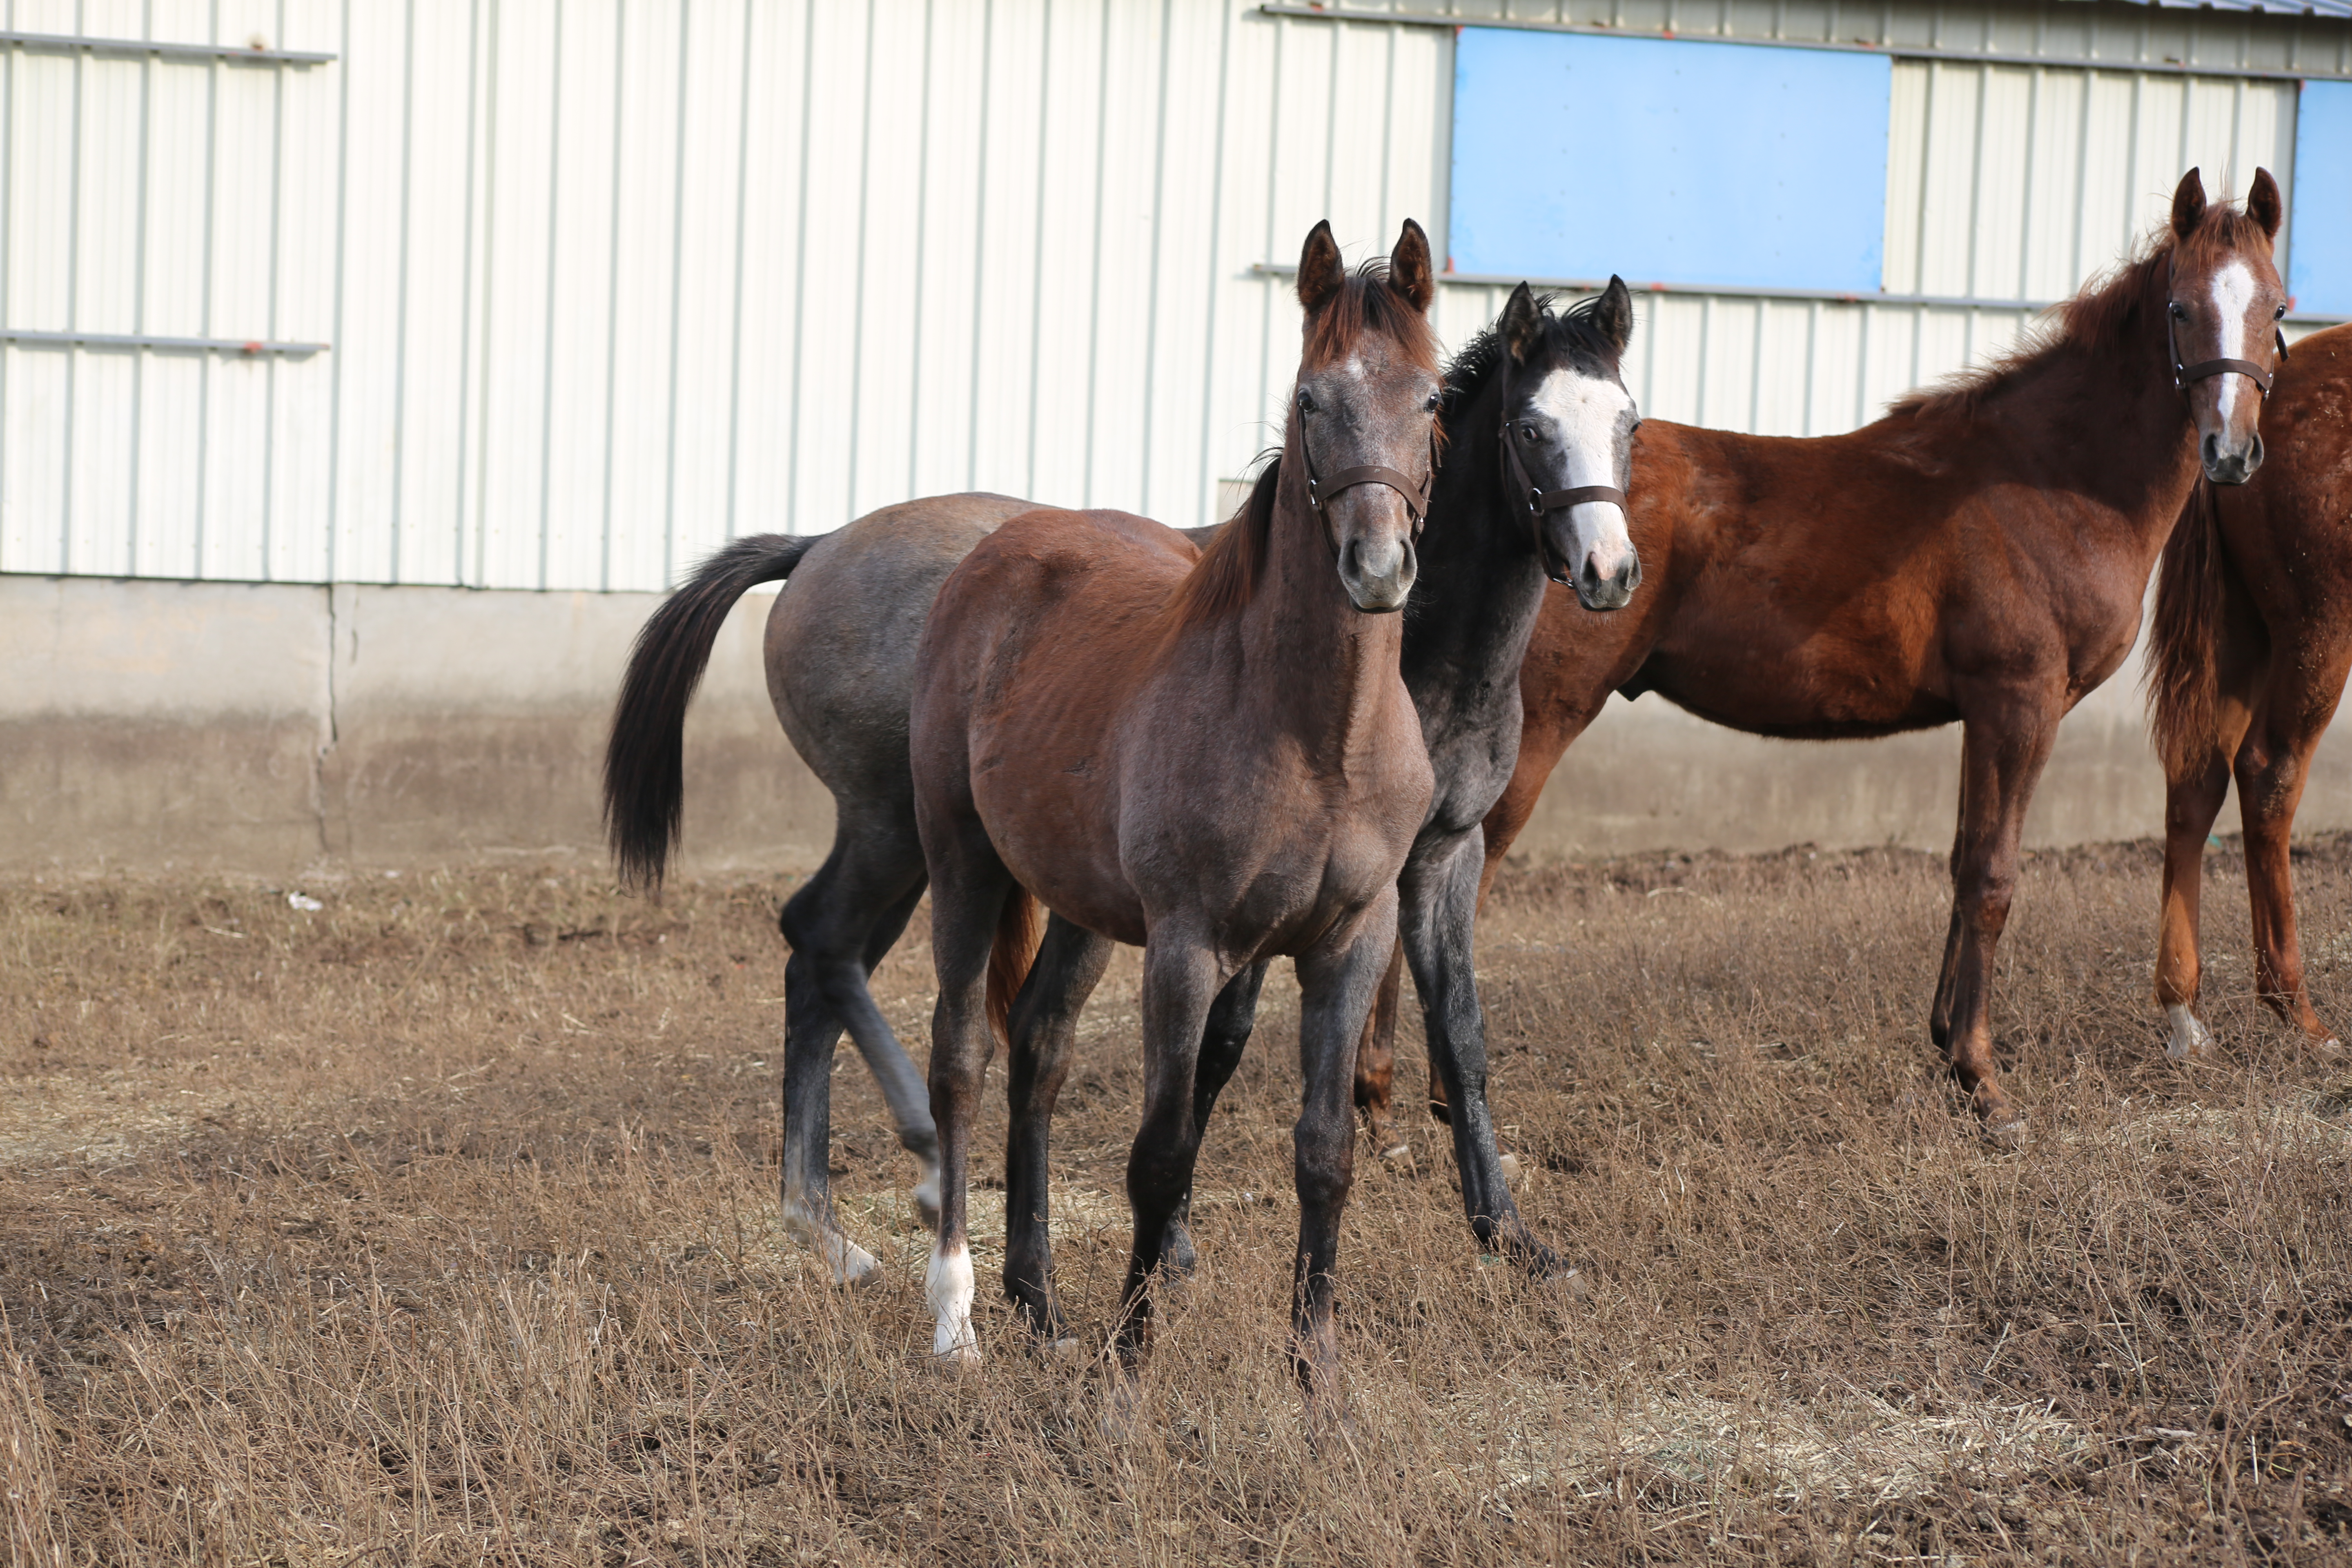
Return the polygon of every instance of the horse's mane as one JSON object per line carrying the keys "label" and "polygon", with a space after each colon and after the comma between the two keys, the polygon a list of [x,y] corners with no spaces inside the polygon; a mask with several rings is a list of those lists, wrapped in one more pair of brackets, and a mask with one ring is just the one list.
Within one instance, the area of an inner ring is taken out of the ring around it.
{"label": "horse's mane", "polygon": [[2142,312],[2178,259],[2203,260],[2214,253],[2271,243],[2259,224],[2235,202],[2210,204],[2197,228],[2184,239],[2175,236],[2168,222],[2162,223],[2134,258],[2087,284],[2080,293],[2053,307],[2014,348],[1979,366],[1959,372],[1927,388],[1910,392],[1889,405],[1888,415],[1923,421],[1968,422],[1986,401],[2052,358],[2074,351],[2095,358],[2125,352],[2142,323]]}
{"label": "horse's mane", "polygon": [[[1239,610],[1254,597],[1268,552],[1280,471],[1279,448],[1262,454],[1250,494],[1176,590],[1167,611],[1176,626],[1216,620]],[[1374,258],[1360,265],[1309,325],[1302,363],[1312,368],[1347,354],[1367,332],[1391,336],[1406,355],[1433,370],[1438,366],[1438,341],[1425,316],[1390,284],[1386,258]]]}
{"label": "horse's mane", "polygon": [[[1593,295],[1556,314],[1551,308],[1559,296],[1549,292],[1534,297],[1543,324],[1547,347],[1577,357],[1589,357],[1608,364],[1616,353],[1594,321],[1602,296]],[[1468,342],[1445,365],[1444,413],[1450,416],[1475,400],[1498,372],[1507,351],[1497,325],[1489,324]]]}

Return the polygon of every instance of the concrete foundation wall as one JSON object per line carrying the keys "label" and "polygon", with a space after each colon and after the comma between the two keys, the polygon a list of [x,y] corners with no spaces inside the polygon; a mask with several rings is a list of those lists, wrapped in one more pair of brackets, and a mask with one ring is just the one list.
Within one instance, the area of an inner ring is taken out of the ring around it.
{"label": "concrete foundation wall", "polygon": [[[601,858],[598,784],[606,725],[630,643],[657,595],[205,584],[0,574],[0,868],[207,868],[281,876],[323,864],[393,868],[471,859]],[[1793,844],[1948,846],[1957,795],[1958,729],[1864,743],[1766,742],[1710,726],[1654,697],[1611,707],[1559,767],[1518,849],[1532,858],[1590,857],[1660,847],[1760,849]],[[758,648],[770,595],[755,592],[729,620],[688,726],[685,869],[813,870],[830,843],[832,801],[786,742],[767,702]],[[2149,836],[2161,827],[2161,782],[2143,735],[2135,661],[2069,718],[2029,819],[2029,840],[2048,845]],[[2352,827],[2352,739],[2324,744],[2298,826],[2311,832]]]}

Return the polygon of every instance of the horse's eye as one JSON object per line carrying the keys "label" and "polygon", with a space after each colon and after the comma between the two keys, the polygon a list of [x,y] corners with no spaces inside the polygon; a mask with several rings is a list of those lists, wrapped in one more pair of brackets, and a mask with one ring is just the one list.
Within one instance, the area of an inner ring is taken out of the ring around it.
{"label": "horse's eye", "polygon": [[2186,320],[2186,312],[2182,306],[2177,301],[2170,301],[2168,307],[2170,315],[2177,320]]}
{"label": "horse's eye", "polygon": [[2283,320],[2287,312],[2287,306],[2284,302],[2276,307],[2274,313],[2274,320]]}
{"label": "horse's eye", "polygon": [[1297,394],[1297,403],[1302,413],[1313,413],[1316,408],[1315,401],[1310,392],[1306,387],[1299,387]]}
{"label": "horse's eye", "polygon": [[1424,405],[1425,412],[1433,414],[1438,410],[1440,404],[1440,398],[1438,395],[1433,393],[1427,399]]}

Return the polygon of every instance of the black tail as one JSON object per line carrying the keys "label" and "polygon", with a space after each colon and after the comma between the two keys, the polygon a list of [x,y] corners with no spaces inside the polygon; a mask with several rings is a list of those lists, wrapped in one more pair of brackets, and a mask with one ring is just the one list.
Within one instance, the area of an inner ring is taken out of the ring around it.
{"label": "black tail", "polygon": [[739,538],[705,560],[690,579],[651,616],[635,640],[615,713],[604,764],[604,819],[623,885],[658,888],[680,831],[682,803],[682,739],[686,713],[721,626],[735,602],[755,584],[787,579],[816,538],[762,534]]}

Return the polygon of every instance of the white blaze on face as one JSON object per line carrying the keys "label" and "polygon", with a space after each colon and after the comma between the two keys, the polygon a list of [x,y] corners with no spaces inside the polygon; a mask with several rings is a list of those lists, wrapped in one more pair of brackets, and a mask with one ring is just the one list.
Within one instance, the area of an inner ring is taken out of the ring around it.
{"label": "white blaze on face", "polygon": [[975,1335],[971,1323],[971,1310],[974,1296],[974,1276],[968,1247],[960,1241],[946,1248],[936,1243],[926,1273],[926,1298],[936,1317],[934,1355],[973,1363],[980,1360]]}
{"label": "white blaze on face", "polygon": [[[2256,284],[2249,268],[2242,261],[2233,261],[2215,274],[2210,299],[2218,319],[2221,345],[2216,358],[2245,359],[2247,314],[2255,294]],[[2232,408],[2246,377],[2232,372],[2221,375],[2216,418],[2223,430],[2228,430]]]}
{"label": "white blaze on face", "polygon": [[[1545,488],[1564,489],[1618,484],[1618,438],[1634,407],[1633,398],[1617,381],[1583,375],[1570,366],[1551,372],[1536,389],[1529,404],[1551,426],[1553,439],[1545,449],[1559,454],[1559,471]],[[1606,501],[1586,501],[1570,509],[1580,554],[1604,578],[1613,575],[1633,551],[1622,508]]]}

